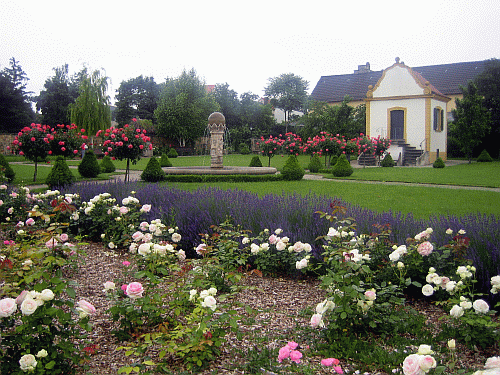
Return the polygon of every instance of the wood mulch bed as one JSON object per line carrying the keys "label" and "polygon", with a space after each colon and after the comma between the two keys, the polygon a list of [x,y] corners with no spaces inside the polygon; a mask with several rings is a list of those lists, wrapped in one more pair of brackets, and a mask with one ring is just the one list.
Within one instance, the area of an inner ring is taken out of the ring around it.
{"label": "wood mulch bed", "polygon": [[[222,355],[212,362],[207,370],[199,373],[204,374],[244,374],[245,372],[233,370],[234,363],[245,363],[244,352],[248,349],[253,349],[256,343],[248,337],[269,337],[270,341],[259,343],[270,348],[280,348],[289,340],[300,342],[301,338],[296,336],[294,329],[297,325],[308,325],[310,316],[301,314],[302,309],[313,308],[324,299],[324,292],[320,289],[318,280],[295,280],[249,276],[242,279],[242,284],[254,287],[246,289],[236,297],[241,302],[259,311],[251,325],[243,327],[247,334],[240,341],[230,334],[222,349]],[[88,336],[93,348],[87,362],[90,370],[81,373],[98,375],[117,374],[119,368],[134,361],[125,355],[123,350],[116,350],[121,344],[110,333],[114,325],[106,311],[111,305],[103,292],[103,282],[123,279],[124,267],[121,263],[126,260],[132,261],[129,255],[112,252],[101,244],[91,243],[83,246],[85,254],[78,270],[67,275],[77,283],[75,287],[77,298],[84,298],[96,307],[97,313],[90,318],[94,328]],[[471,369],[482,369],[486,359],[485,355],[471,351],[458,344],[459,364]],[[423,303],[417,308],[427,315],[429,324],[436,323],[443,312],[433,304]],[[311,361],[317,364],[321,359],[304,355],[303,362]],[[352,368],[348,363],[341,361],[342,367],[346,373],[351,373]],[[318,369],[318,374],[330,374],[334,373],[332,368]],[[499,353],[486,353],[491,356]],[[384,373],[374,372],[371,375]]]}

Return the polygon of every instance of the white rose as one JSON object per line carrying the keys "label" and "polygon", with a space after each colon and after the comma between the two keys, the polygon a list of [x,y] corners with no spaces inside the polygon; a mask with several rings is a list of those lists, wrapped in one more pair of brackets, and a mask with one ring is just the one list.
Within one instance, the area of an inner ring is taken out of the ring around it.
{"label": "white rose", "polygon": [[39,305],[38,302],[31,298],[25,298],[21,305],[21,310],[23,315],[30,315],[34,313]]}
{"label": "white rose", "polygon": [[266,251],[269,249],[269,243],[266,242],[266,243],[261,244],[261,250]]}
{"label": "white rose", "polygon": [[250,249],[252,254],[256,254],[258,253],[260,249],[258,245],[254,243],[253,242],[250,246]]}
{"label": "white rose", "polygon": [[450,315],[456,318],[461,317],[464,313],[464,311],[462,307],[458,305],[454,305],[450,311]]}
{"label": "white rose", "polygon": [[209,295],[215,296],[217,293],[217,289],[213,287],[209,288],[208,291]]}
{"label": "white rose", "polygon": [[422,287],[422,292],[424,296],[430,296],[434,294],[434,289],[431,284],[427,284]]}
{"label": "white rose", "polygon": [[186,259],[186,255],[184,250],[179,250],[177,253],[177,255],[180,261],[184,261]]}
{"label": "white rose", "polygon": [[19,361],[20,366],[21,370],[25,372],[34,370],[37,364],[37,362],[33,354],[26,354],[21,357]]}
{"label": "white rose", "polygon": [[47,357],[48,355],[47,351],[45,349],[41,349],[36,355],[36,357],[41,358]]}
{"label": "white rose", "polygon": [[139,246],[137,251],[139,255],[145,256],[151,252],[150,247],[150,243],[144,243]]}
{"label": "white rose", "polygon": [[456,282],[454,281],[449,281],[450,282],[446,283],[446,286],[445,287],[447,292],[452,293],[454,290],[456,286]]}
{"label": "white rose", "polygon": [[396,250],[394,251],[390,254],[389,255],[389,259],[393,262],[395,262],[399,260],[400,258],[400,253]]}
{"label": "white rose", "polygon": [[304,258],[301,260],[296,262],[296,269],[301,269],[306,268],[308,264],[308,260],[305,258]]}
{"label": "white rose", "polygon": [[1,300],[0,301],[0,318],[7,317],[11,315],[17,310],[17,306],[16,302],[17,301],[12,298],[5,298]]}
{"label": "white rose", "polygon": [[421,344],[418,349],[417,354],[424,355],[428,355],[433,354],[435,353],[431,350],[431,346],[429,345]]}
{"label": "white rose", "polygon": [[281,240],[276,243],[276,248],[278,251],[282,251],[285,250],[286,246],[286,243]]}
{"label": "white rose", "polygon": [[483,299],[479,299],[475,301],[474,300],[473,307],[476,313],[486,314],[489,310],[489,306],[486,301],[482,300]]}
{"label": "white rose", "polygon": [[496,276],[493,276],[491,279],[491,285],[494,286],[498,286],[496,285],[500,286],[500,275]]}
{"label": "white rose", "polygon": [[114,290],[116,287],[114,282],[108,281],[104,283],[104,290],[102,291],[106,292],[112,290]]}
{"label": "white rose", "polygon": [[217,303],[215,299],[212,295],[209,295],[205,297],[202,303],[202,307],[206,307],[209,308],[214,311],[216,308],[216,303]]}
{"label": "white rose", "polygon": [[43,289],[40,295],[40,299],[44,301],[48,301],[52,300],[55,296],[53,292],[49,289]]}
{"label": "white rose", "polygon": [[242,240],[242,244],[248,244],[250,241],[251,240],[247,237],[244,237]]}

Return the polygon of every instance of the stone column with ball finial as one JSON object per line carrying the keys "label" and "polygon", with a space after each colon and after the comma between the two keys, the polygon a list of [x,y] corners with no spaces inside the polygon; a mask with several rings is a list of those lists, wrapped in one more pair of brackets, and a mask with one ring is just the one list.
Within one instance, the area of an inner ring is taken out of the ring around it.
{"label": "stone column with ball finial", "polygon": [[208,128],[210,132],[210,140],[211,168],[219,169],[223,169],[223,137],[226,127],[225,122],[225,118],[223,114],[219,112],[214,112],[209,116],[208,121]]}

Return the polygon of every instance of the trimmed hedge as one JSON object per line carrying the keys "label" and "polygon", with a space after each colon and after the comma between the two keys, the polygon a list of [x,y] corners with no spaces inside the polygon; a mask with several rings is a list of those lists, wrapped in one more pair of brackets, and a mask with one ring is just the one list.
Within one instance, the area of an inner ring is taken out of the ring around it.
{"label": "trimmed hedge", "polygon": [[391,155],[389,154],[387,154],[381,162],[381,167],[394,167],[395,165],[395,163]]}
{"label": "trimmed hedge", "polygon": [[336,164],[334,165],[332,169],[332,173],[334,177],[347,177],[351,176],[354,171],[353,167],[352,167],[347,159],[345,154],[341,154],[338,159]]}
{"label": "trimmed hedge", "polygon": [[321,160],[317,154],[315,154],[311,159],[308,165],[308,170],[312,173],[317,173],[321,170],[322,166]]}
{"label": "trimmed hedge", "polygon": [[160,167],[172,167],[172,163],[171,163],[167,154],[162,154],[160,160],[159,165],[160,163]]}
{"label": "trimmed hedge", "polygon": [[162,169],[156,157],[151,157],[146,167],[140,176],[143,181],[150,182],[155,182],[164,181],[166,176],[166,174]]}
{"label": "trimmed hedge", "polygon": [[179,156],[177,152],[174,148],[170,148],[170,149],[167,154],[168,157],[171,158],[177,158]]}
{"label": "trimmed hedge", "polygon": [[92,150],[87,150],[82,160],[78,166],[78,171],[82,177],[89,178],[93,178],[97,177],[100,173],[100,167],[98,162],[96,156]]}
{"label": "trimmed hedge", "polygon": [[493,159],[486,150],[485,148],[478,157],[477,160],[477,162],[492,162],[493,160]]}
{"label": "trimmed hedge", "polygon": [[266,182],[279,181],[283,180],[283,176],[279,174],[257,175],[172,175],[172,174],[165,177],[164,181],[171,182],[192,182],[196,183],[205,182]]}
{"label": "trimmed hedge", "polygon": [[290,181],[301,180],[305,174],[304,170],[298,161],[297,157],[294,155],[290,155],[286,161],[281,171],[284,180]]}
{"label": "trimmed hedge", "polygon": [[433,166],[433,168],[445,168],[445,164],[442,158],[440,157],[439,157],[434,161]]}
{"label": "trimmed hedge", "polygon": [[62,156],[57,156],[55,163],[46,179],[45,183],[52,189],[56,187],[65,187],[71,185],[76,179]]}
{"label": "trimmed hedge", "polygon": [[102,160],[100,164],[100,168],[102,173],[111,173],[116,171],[116,167],[113,163],[110,156],[109,155],[105,155]]}
{"label": "trimmed hedge", "polygon": [[260,156],[253,156],[249,165],[249,167],[263,167],[262,163],[259,157]]}

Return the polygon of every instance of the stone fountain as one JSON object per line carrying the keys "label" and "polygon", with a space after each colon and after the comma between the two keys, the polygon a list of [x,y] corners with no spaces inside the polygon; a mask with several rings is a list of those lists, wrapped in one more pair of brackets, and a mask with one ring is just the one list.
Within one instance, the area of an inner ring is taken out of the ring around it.
{"label": "stone fountain", "polygon": [[207,127],[210,133],[210,149],[211,163],[210,167],[203,166],[183,167],[164,167],[163,170],[168,174],[180,174],[185,175],[194,174],[198,175],[209,174],[234,175],[243,174],[252,174],[256,175],[267,174],[274,174],[277,172],[276,168],[268,167],[245,167],[225,166],[223,165],[224,143],[223,139],[226,128],[225,119],[224,115],[219,112],[214,112],[209,116]]}

